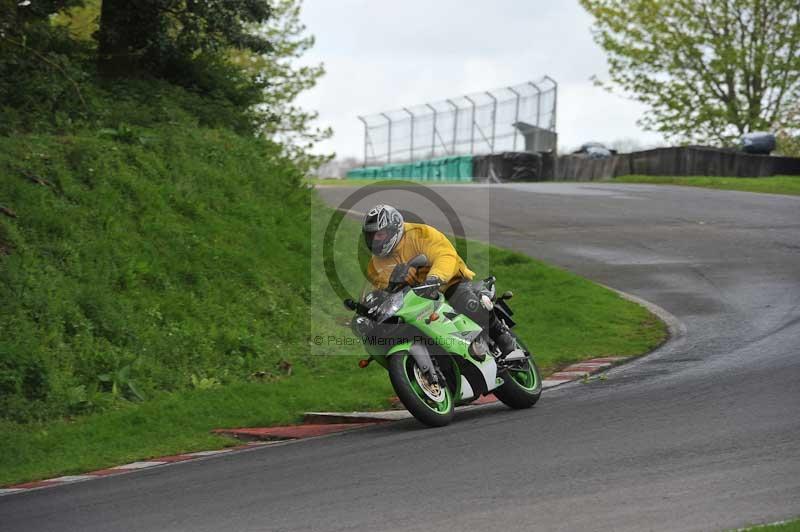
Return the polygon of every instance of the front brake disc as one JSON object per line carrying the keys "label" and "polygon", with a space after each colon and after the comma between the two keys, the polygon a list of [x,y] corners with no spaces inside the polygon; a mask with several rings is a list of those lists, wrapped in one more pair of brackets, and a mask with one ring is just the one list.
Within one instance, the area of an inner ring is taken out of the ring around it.
{"label": "front brake disc", "polygon": [[445,398],[444,389],[439,383],[432,383],[428,380],[427,376],[423,374],[419,367],[415,363],[414,368],[414,373],[415,379],[427,397],[438,403],[443,402]]}

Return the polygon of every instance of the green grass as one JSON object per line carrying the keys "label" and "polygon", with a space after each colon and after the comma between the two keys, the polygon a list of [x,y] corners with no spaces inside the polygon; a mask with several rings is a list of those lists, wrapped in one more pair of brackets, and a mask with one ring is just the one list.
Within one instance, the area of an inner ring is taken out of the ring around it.
{"label": "green grass", "polygon": [[340,179],[328,178],[309,178],[305,181],[311,185],[334,186],[340,186],[349,187],[362,186],[379,183],[381,180],[373,179],[348,179],[344,178]]}
{"label": "green grass", "polygon": [[614,178],[614,182],[627,183],[658,184],[687,186],[718,189],[777,194],[800,195],[800,176],[782,176],[755,178],[717,177],[649,176],[633,175]]}
{"label": "green grass", "polygon": [[760,532],[800,532],[800,519],[789,521],[784,523],[768,525],[761,525],[746,529],[747,531]]}
{"label": "green grass", "polygon": [[[515,295],[511,302],[518,322],[518,331],[536,354],[538,363],[546,374],[578,361],[601,356],[631,356],[647,352],[666,338],[665,326],[661,321],[644,308],[621,298],[618,294],[578,276],[517,253],[472,243],[474,252],[480,263],[481,255],[488,255],[491,274],[498,276],[498,291],[513,290]],[[485,275],[489,272],[478,272]]]}
{"label": "green grass", "polygon": [[[346,311],[325,280],[319,261],[323,228],[331,214],[274,147],[221,130],[165,128],[145,129],[123,139],[89,134],[69,137],[27,136],[0,139],[0,203],[18,214],[15,219],[0,214],[0,441],[0,485],[91,470],[150,457],[232,445],[232,440],[209,434],[213,428],[283,424],[298,421],[305,410],[371,409],[387,407],[392,391],[384,371],[375,365],[363,370],[356,368],[361,349],[343,346],[316,347],[311,340],[315,334],[349,336]],[[546,371],[596,355],[639,355],[662,341],[665,327],[644,309],[584,279],[513,252],[468,241],[466,259],[479,275],[497,274],[500,290],[513,289],[519,329]],[[334,245],[337,266],[347,287],[355,292],[361,281],[358,258],[359,227],[345,219]],[[51,185],[34,184],[23,175],[36,175]]]}
{"label": "green grass", "polygon": [[265,426],[297,422],[302,412],[314,409],[339,409],[354,410],[375,409],[388,406],[389,390],[377,367],[359,370],[351,357],[323,360],[317,368],[298,366],[290,377],[277,381],[260,383],[252,382],[235,383],[206,390],[185,391],[162,395],[140,404],[131,403],[121,408],[75,419],[22,426],[11,423],[0,424],[3,437],[0,446],[0,485],[64,474],[79,473],[127,462],[177,453],[220,448],[239,444],[234,440],[213,435],[209,431],[222,427]]}

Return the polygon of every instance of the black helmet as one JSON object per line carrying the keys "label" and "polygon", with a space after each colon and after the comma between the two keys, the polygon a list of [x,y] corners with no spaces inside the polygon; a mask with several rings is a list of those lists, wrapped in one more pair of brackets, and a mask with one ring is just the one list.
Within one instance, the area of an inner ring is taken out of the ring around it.
{"label": "black helmet", "polygon": [[367,246],[373,254],[380,256],[388,256],[396,246],[403,234],[403,226],[404,222],[402,214],[396,209],[390,205],[379,204],[372,208],[367,214],[364,219],[362,228]]}

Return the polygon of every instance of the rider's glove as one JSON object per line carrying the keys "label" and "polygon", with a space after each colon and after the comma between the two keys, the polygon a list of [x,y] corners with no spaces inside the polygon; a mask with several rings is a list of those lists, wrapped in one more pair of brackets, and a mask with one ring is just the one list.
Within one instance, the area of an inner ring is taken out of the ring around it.
{"label": "rider's glove", "polygon": [[406,264],[400,264],[395,266],[391,274],[390,279],[390,283],[393,284],[403,285],[406,284],[412,284],[414,280],[414,276],[411,271],[411,268]]}
{"label": "rider's glove", "polygon": [[433,275],[427,277],[422,285],[423,287],[414,289],[415,293],[420,296],[430,299],[436,299],[438,296],[438,292],[440,287],[443,283],[438,277]]}

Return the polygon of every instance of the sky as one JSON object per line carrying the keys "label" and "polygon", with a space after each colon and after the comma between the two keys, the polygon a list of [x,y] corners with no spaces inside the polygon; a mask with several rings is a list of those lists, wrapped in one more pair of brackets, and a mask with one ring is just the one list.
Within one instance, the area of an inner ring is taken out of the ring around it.
{"label": "sky", "polygon": [[327,72],[315,88],[301,95],[298,104],[320,112],[319,125],[333,127],[334,137],[317,145],[316,153],[336,153],[338,157],[362,156],[363,127],[355,117],[535,80],[547,74],[559,83],[557,122],[560,149],[575,148],[587,141],[611,142],[629,138],[644,146],[664,143],[661,135],[645,131],[635,123],[647,109],[643,105],[594,85],[591,76],[607,79],[605,52],[594,42],[591,33],[591,18],[575,0],[305,0],[301,19],[316,40],[315,47],[307,53],[302,62],[324,62]]}

